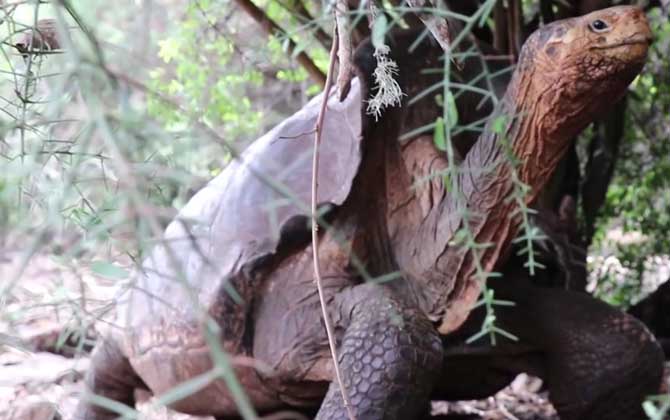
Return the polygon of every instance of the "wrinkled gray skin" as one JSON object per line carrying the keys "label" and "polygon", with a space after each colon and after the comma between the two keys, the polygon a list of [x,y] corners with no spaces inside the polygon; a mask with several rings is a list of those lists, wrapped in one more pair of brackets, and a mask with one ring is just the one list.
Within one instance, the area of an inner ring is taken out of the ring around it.
{"label": "wrinkled gray skin", "polygon": [[[504,278],[491,281],[497,297],[517,302],[515,307],[498,309],[498,325],[520,338],[518,343],[504,341],[493,349],[485,340],[466,346],[463,341],[478,329],[482,314],[476,309],[463,324],[478,289],[471,279],[472,255],[449,245],[461,221],[439,177],[410,189],[416,181],[444,167],[444,158],[434,146],[431,135],[417,137],[399,145],[398,135],[434,120],[439,110],[430,96],[413,106],[389,109],[378,123],[360,111],[361,95],[368,98],[374,64],[369,44],[356,53],[360,81],[341,105],[331,98],[324,128],[319,202],[331,207],[325,217],[330,227],[322,230],[320,252],[329,311],[335,325],[344,384],[358,419],[415,419],[427,414],[430,398],[470,398],[494,392],[522,370],[544,377],[562,419],[642,419],[641,400],[659,387],[662,353],[650,333],[631,317],[589,297],[557,288],[535,287],[525,273],[508,269]],[[267,185],[267,179],[288,187],[290,196],[308,203],[311,173],[309,157],[318,99],[253,144],[244,154],[244,163],[235,162],[193,198],[167,230],[164,244],[157,247],[143,265],[135,288],[119,299],[119,324],[97,345],[85,383],[92,393],[132,406],[135,388],[145,388],[159,395],[213,367],[201,321],[207,316],[219,327],[217,342],[230,356],[236,376],[257,412],[269,413],[285,409],[318,410],[316,419],[346,419],[347,415],[335,381],[314,284],[305,208],[285,199],[285,193]],[[584,103],[577,115],[558,110],[559,124],[528,138],[523,120],[507,128],[513,145],[547,141],[535,159],[543,165],[540,171],[524,160],[520,168],[535,192],[544,184],[566,143],[622,92],[642,66],[641,55],[629,63],[625,58],[571,87],[566,99],[561,91],[550,97]],[[474,211],[490,210],[472,226],[484,241],[493,240],[497,245],[485,256],[486,268],[502,267],[519,222],[507,219],[505,166],[500,165],[497,173],[458,177]],[[414,37],[400,33],[390,42],[400,69],[398,79],[409,99],[438,80],[420,70],[440,66],[438,47],[426,41],[411,54],[405,52]],[[583,18],[558,23],[532,36],[498,113],[532,112],[547,103],[516,101],[537,55],[566,30],[589,23]],[[237,408],[226,382],[220,378],[171,406],[180,411],[226,419],[238,418]],[[476,142],[462,164],[476,169],[496,161],[502,152],[490,131]],[[630,42],[645,43],[648,30],[638,9],[617,7],[600,15],[621,28],[642,27],[642,39],[632,37]],[[115,414],[83,400],[76,418],[91,420],[114,418]],[[374,277],[398,270],[403,276],[387,283],[367,283],[357,261]],[[580,63],[594,64],[589,49]]]}

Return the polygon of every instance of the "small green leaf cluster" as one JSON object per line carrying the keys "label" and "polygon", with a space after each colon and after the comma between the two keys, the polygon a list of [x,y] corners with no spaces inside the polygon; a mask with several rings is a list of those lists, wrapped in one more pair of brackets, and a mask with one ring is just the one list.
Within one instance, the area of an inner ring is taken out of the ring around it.
{"label": "small green leaf cluster", "polygon": [[168,126],[178,130],[188,126],[192,119],[202,119],[222,130],[224,135],[230,138],[236,138],[254,133],[260,124],[263,112],[253,106],[251,94],[259,91],[265,81],[261,70],[241,63],[234,42],[233,34],[226,33],[218,20],[223,18],[221,8],[218,2],[195,1],[189,5],[182,20],[174,32],[164,39],[158,41],[158,55],[164,63],[150,72],[151,81],[150,86],[157,91],[179,100],[182,109],[188,110],[187,114],[162,101],[160,97],[148,96],[148,107],[150,114],[157,116]]}

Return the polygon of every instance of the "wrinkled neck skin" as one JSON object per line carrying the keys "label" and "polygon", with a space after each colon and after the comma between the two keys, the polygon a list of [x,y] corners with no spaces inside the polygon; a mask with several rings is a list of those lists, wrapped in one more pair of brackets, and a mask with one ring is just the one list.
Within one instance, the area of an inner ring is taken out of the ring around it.
{"label": "wrinkled neck skin", "polygon": [[[524,201],[531,205],[564,155],[571,141],[605,106],[616,102],[639,69],[633,69],[621,77],[590,80],[576,73],[578,68],[561,69],[560,77],[540,62],[534,64],[523,57],[505,95],[482,135],[459,167],[458,183],[460,195],[447,192],[442,177],[434,175],[447,168],[447,159],[433,146],[432,137],[419,137],[400,147],[386,147],[386,193],[388,230],[397,265],[405,276],[415,298],[431,319],[436,322],[441,333],[446,334],[461,325],[478,299],[482,285],[476,274],[476,262],[472,251],[454,243],[458,231],[467,226],[478,244],[492,244],[479,252],[478,259],[485,271],[493,271],[498,260],[508,252],[512,240],[518,235],[521,215],[511,216],[519,205],[513,200],[507,200],[514,188],[510,174],[513,169],[509,158],[510,148],[519,161],[516,171],[522,181],[531,188]],[[492,130],[492,121],[501,115],[506,117],[507,125],[503,135],[508,146]],[[586,89],[580,83],[598,83],[598,87]],[[467,207],[467,215],[463,215],[463,206]],[[428,181],[419,181],[434,176]]]}

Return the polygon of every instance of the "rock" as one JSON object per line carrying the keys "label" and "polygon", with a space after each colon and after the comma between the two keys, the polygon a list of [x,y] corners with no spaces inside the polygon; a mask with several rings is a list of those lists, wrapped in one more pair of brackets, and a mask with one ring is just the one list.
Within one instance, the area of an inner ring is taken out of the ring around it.
{"label": "rock", "polygon": [[33,354],[26,354],[23,359],[15,360],[9,363],[2,363],[0,366],[0,387],[10,387],[33,383],[59,383],[66,378],[73,381],[81,378],[87,369],[89,364],[89,360],[85,358],[77,359],[71,359],[49,353],[35,353]]}

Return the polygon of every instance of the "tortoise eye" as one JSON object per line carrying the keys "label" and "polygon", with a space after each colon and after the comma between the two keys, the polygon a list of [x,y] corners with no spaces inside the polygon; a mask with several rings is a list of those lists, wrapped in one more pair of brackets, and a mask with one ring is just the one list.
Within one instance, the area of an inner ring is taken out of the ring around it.
{"label": "tortoise eye", "polygon": [[603,32],[609,29],[609,25],[605,22],[603,20],[597,19],[592,22],[589,26],[594,32]]}

